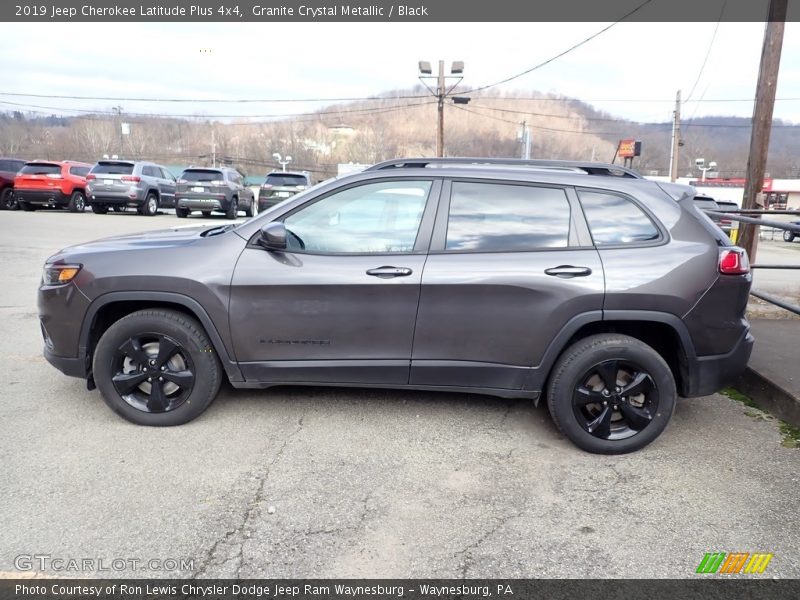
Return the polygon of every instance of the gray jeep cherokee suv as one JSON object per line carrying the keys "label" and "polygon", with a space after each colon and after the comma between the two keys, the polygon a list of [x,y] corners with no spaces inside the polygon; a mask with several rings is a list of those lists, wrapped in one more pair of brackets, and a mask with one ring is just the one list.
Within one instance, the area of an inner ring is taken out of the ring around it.
{"label": "gray jeep cherokee suv", "polygon": [[290,383],[458,391],[546,401],[555,423],[578,447],[597,453],[624,453],[644,447],[663,431],[675,408],[676,396],[700,396],[715,392],[745,367],[753,344],[745,311],[751,280],[747,258],[694,204],[693,188],[650,181],[620,167],[593,163],[483,159],[413,159],[384,162],[359,173],[324,182],[239,225],[171,230],[103,240],[64,249],[46,261],[38,299],[45,358],[66,374],[87,379],[89,390],[97,386],[110,407],[125,418],[144,425],[178,425],[197,417],[211,404],[224,377],[236,388],[262,388]]}
{"label": "gray jeep cherokee suv", "polygon": [[110,208],[119,211],[129,207],[135,207],[138,213],[147,216],[154,216],[160,208],[173,208],[175,200],[176,180],[167,168],[153,163],[138,161],[114,160],[101,160],[93,166],[87,177],[87,199],[94,213],[99,214],[106,214]]}
{"label": "gray jeep cherokee suv", "polygon": [[240,211],[244,211],[247,217],[252,217],[255,213],[255,194],[250,188],[244,185],[244,178],[237,170],[225,167],[217,168],[192,167],[184,170],[178,180],[176,196],[176,215],[180,218],[185,218],[194,210],[200,210],[204,216],[210,216],[212,211],[223,212],[228,219],[235,219]]}

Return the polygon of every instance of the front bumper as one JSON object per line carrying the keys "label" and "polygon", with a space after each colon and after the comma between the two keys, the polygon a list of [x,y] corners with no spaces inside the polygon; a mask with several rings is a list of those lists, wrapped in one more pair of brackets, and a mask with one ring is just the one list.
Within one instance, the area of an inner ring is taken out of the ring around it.
{"label": "front bumper", "polygon": [[86,378],[88,374],[87,358],[80,358],[64,357],[54,354],[52,350],[45,344],[43,354],[45,358],[49,363],[67,376],[82,378]]}
{"label": "front bumper", "polygon": [[40,206],[65,206],[68,202],[70,198],[59,189],[41,190],[22,189],[17,188],[15,194],[18,200],[30,204]]}
{"label": "front bumper", "polygon": [[753,349],[754,339],[748,327],[744,332],[731,351],[725,354],[697,357],[689,366],[688,388],[682,395],[689,397],[705,396],[717,392],[732,382],[743,372],[746,367]]}

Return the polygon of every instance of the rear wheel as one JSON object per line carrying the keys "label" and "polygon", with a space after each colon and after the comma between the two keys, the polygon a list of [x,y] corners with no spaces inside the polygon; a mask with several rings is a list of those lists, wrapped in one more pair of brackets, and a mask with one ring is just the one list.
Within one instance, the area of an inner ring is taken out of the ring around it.
{"label": "rear wheel", "polygon": [[19,207],[13,188],[9,187],[5,187],[0,195],[0,210],[17,210]]}
{"label": "rear wheel", "polygon": [[83,212],[85,209],[85,198],[84,194],[80,191],[76,190],[72,194],[68,203],[68,208],[72,213]]}
{"label": "rear wheel", "polygon": [[602,334],[588,337],[574,344],[561,355],[553,369],[548,390],[548,404],[551,415],[558,428],[575,444],[586,451],[603,454],[620,454],[635,451],[654,441],[665,428],[674,410],[676,399],[676,387],[672,373],[664,360],[653,348],[632,337],[615,334]]}
{"label": "rear wheel", "polygon": [[234,197],[231,202],[225,215],[227,219],[236,219],[238,212],[238,199]]}
{"label": "rear wheel", "polygon": [[108,206],[103,204],[94,204],[94,203],[90,205],[93,212],[93,213],[98,214],[106,214],[108,211]]}
{"label": "rear wheel", "polygon": [[155,194],[151,193],[146,196],[145,201],[140,210],[140,213],[145,216],[153,216],[157,213],[158,207],[158,200]]}
{"label": "rear wheel", "polygon": [[24,211],[31,212],[36,210],[36,206],[20,200],[18,202],[18,206]]}
{"label": "rear wheel", "polygon": [[179,218],[186,218],[190,214],[190,210],[185,208],[176,207],[176,216]]}
{"label": "rear wheel", "polygon": [[107,404],[125,419],[141,425],[168,426],[183,424],[197,417],[211,404],[220,387],[222,371],[218,358],[201,325],[194,319],[182,313],[168,310],[143,310],[131,314],[114,323],[103,335],[98,343],[93,360],[93,377]]}
{"label": "rear wheel", "polygon": [[794,241],[795,235],[792,231],[784,231],[783,236],[784,241],[790,243]]}
{"label": "rear wheel", "polygon": [[245,209],[245,214],[247,218],[254,216],[255,212],[255,201],[254,199],[247,203],[247,205]]}

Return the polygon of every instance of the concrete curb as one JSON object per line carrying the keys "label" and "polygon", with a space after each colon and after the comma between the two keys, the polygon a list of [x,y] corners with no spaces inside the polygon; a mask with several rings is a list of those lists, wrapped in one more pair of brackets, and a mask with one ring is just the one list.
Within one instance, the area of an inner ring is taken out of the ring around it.
{"label": "concrete curb", "polygon": [[794,426],[800,427],[800,399],[779,385],[751,367],[747,367],[744,373],[738,378],[733,387],[752,399],[758,407],[783,420]]}

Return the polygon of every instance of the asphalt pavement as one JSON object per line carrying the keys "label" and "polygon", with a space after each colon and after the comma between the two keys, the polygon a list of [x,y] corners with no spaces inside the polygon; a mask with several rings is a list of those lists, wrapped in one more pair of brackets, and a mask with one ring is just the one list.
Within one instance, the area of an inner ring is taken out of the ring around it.
{"label": "asphalt pavement", "polygon": [[[800,511],[796,508],[800,476],[800,449],[786,447],[777,422],[724,395],[680,401],[671,425],[654,444],[635,454],[614,457],[590,455],[574,447],[556,431],[545,408],[531,403],[459,394],[299,387],[247,392],[224,387],[214,405],[197,420],[177,428],[144,428],[126,422],[107,409],[98,392],[87,392],[84,382],[63,376],[43,360],[34,298],[44,259],[65,245],[103,236],[193,223],[166,213],[149,219],[132,213],[100,215],[38,210],[34,213],[0,212],[0,260],[5,278],[0,295],[0,489],[0,574],[13,577],[27,571],[42,575],[170,577],[563,577],[690,578],[706,552],[768,552],[774,555],[763,577],[800,577]],[[73,571],[69,559],[89,560]]]}

